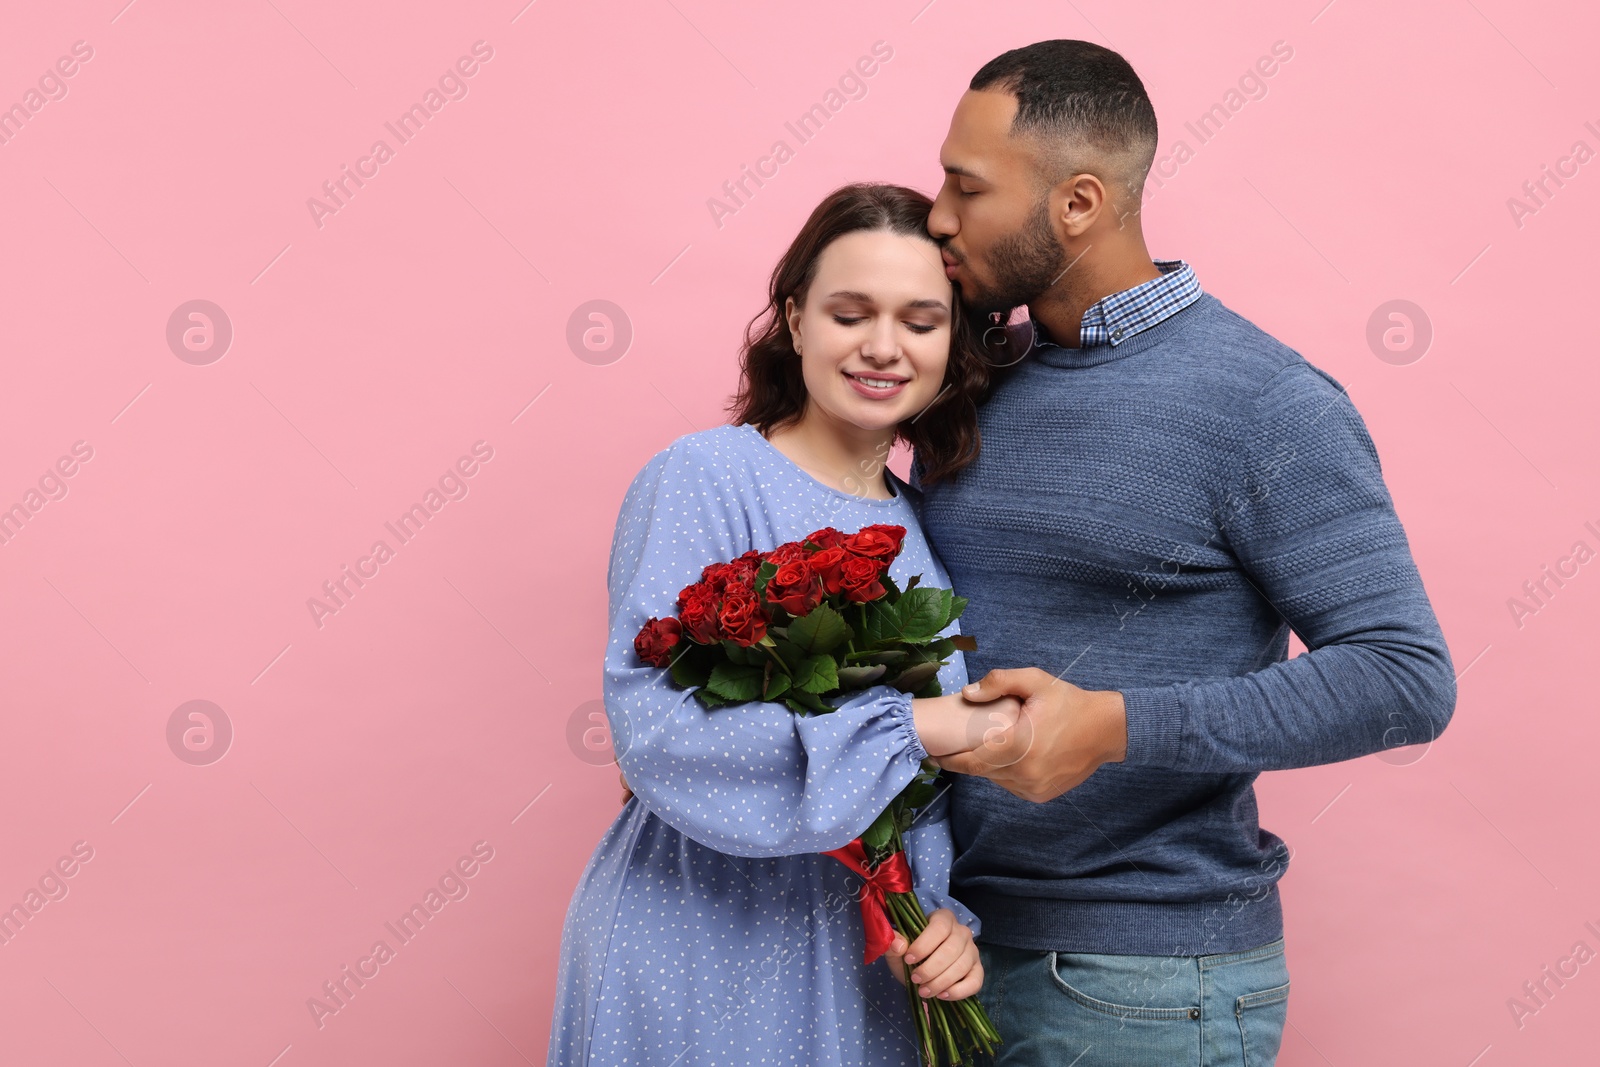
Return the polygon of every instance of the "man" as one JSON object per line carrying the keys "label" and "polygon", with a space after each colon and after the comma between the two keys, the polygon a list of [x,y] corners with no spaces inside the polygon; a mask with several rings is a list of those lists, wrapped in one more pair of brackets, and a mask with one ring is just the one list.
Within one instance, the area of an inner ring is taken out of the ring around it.
{"label": "man", "polygon": [[[1141,81],[1122,56],[1088,42],[1056,40],[1010,51],[981,68],[958,104],[940,158],[946,177],[927,225],[968,308],[1001,315],[1026,304],[1029,317],[1003,335],[1008,364],[981,411],[982,456],[947,483],[920,485],[922,525],[968,606],[960,625],[980,643],[967,657],[970,699],[1026,698],[1016,728],[976,751],[939,761],[956,774],[952,802],[957,852],[951,891],[982,919],[983,1000],[1004,1039],[999,1064],[1271,1064],[1279,1049],[1289,993],[1278,885],[1287,861],[1284,841],[1258,826],[1253,782],[1259,771],[1330,763],[1437,737],[1455,708],[1455,673],[1361,418],[1337,382],[1204,292],[1186,262],[1151,260],[1141,232],[1141,188],[1157,147],[1157,120]],[[1310,651],[1286,660],[1291,628]]]}

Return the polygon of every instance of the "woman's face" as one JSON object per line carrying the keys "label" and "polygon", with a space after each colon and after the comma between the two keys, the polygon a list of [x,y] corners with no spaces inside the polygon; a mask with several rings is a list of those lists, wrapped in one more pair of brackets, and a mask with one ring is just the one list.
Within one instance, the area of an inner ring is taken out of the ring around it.
{"label": "woman's face", "polygon": [[881,430],[911,419],[935,400],[942,388],[952,335],[952,291],[937,245],[927,238],[884,231],[857,231],[833,240],[822,252],[802,309],[791,296],[784,311],[799,350],[809,400],[808,417],[820,416],[862,430]]}

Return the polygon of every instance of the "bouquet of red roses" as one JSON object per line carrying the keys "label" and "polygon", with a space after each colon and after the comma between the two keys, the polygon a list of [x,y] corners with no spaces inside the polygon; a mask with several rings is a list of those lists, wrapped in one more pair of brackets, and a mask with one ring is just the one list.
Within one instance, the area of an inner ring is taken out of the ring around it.
{"label": "bouquet of red roses", "polygon": [[[919,587],[920,574],[900,589],[887,572],[902,548],[905,527],[874,524],[848,536],[829,526],[767,552],[752,549],[734,560],[706,565],[698,581],[679,592],[676,617],[650,618],[635,639],[635,652],[649,665],[669,668],[675,685],[690,689],[706,709],[756,700],[781,701],[801,715],[835,711],[827,699],[883,683],[922,698],[941,695],[937,672],[955,649],[974,650],[977,642],[969,635],[939,636],[968,602],[948,589]],[[859,897],[866,933],[865,962],[870,965],[892,944],[896,931],[912,943],[926,926],[927,916],[914,892],[901,838],[919,812],[936,797],[937,764],[925,759],[919,773],[858,839],[828,853],[865,878]],[[976,997],[952,1001],[919,997],[909,979],[906,988],[925,1066],[967,1064],[974,1049],[992,1053],[1001,1039]]]}

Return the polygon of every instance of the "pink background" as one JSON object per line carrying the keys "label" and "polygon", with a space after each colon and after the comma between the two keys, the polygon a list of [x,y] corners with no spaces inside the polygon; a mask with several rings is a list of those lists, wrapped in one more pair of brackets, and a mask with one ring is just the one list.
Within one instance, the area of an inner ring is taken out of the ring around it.
{"label": "pink background", "polygon": [[[579,871],[616,809],[616,775],[585,719],[599,695],[608,545],[622,492],[646,458],[680,434],[717,424],[735,380],[735,344],[775,257],[819,197],[846,180],[887,179],[935,189],[938,147],[965,81],[993,54],[1040,38],[1081,36],[1122,50],[1147,81],[1168,155],[1184,139],[1193,153],[1151,188],[1145,229],[1154,255],[1189,259],[1206,288],[1341,380],[1367,421],[1462,677],[1455,723],[1433,746],[1260,778],[1262,821],[1295,849],[1284,887],[1292,994],[1281,1064],[1505,1065],[1592,1061],[1600,965],[1585,965],[1519,1026],[1507,1002],[1600,927],[1593,657],[1600,562],[1585,564],[1535,613],[1516,619],[1507,602],[1581,540],[1600,550],[1593,337],[1571,321],[1593,298],[1600,160],[1518,221],[1506,202],[1580,141],[1600,150],[1595,14],[1584,4],[1326,2],[990,4],[969,0],[771,6],[718,0],[416,4],[106,0],[12,6],[0,44],[0,104],[19,102],[78,40],[94,51],[0,146],[7,252],[0,270],[0,505],[29,511],[0,552],[4,623],[0,905],[64,885],[0,947],[0,1063],[297,1065],[544,1062],[561,920]],[[428,925],[320,1027],[306,1002],[361,957],[478,841],[493,853]],[[784,129],[880,39],[894,54],[804,146]],[[234,732],[223,759],[190,764],[167,739],[175,709],[210,700]],[[1379,358],[1366,339],[1369,316],[1395,298],[1419,304],[1433,327],[1431,348]],[[384,130],[481,39],[494,52],[407,144]],[[165,338],[169,316],[195,298],[219,305],[234,331],[230,347],[178,357]],[[1205,145],[1185,130],[1281,40],[1294,53]],[[492,451],[418,535],[403,546],[385,530],[478,443]],[[618,304],[634,331],[626,354],[569,347],[568,317],[596,298]],[[706,201],[782,138],[795,156],[720,227]],[[382,537],[396,552],[320,627],[306,604]],[[395,152],[338,211],[316,221],[306,202],[384,138]]]}

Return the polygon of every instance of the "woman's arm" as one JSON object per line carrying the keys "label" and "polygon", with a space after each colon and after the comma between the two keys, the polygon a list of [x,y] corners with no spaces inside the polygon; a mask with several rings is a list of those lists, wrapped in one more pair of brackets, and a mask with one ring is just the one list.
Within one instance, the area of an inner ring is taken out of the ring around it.
{"label": "woman's arm", "polygon": [[[675,687],[668,670],[641,663],[633,649],[633,638],[649,618],[672,615],[679,590],[696,581],[706,564],[734,559],[752,546],[744,504],[722,468],[682,439],[652,458],[630,486],[620,511],[608,574],[610,635],[604,666],[603,694],[618,762],[627,783],[652,812],[688,836],[719,851],[740,856],[774,856],[822,852],[842,846],[860,834],[916,774],[928,751],[920,741],[913,697],[885,684],[852,693],[834,712],[802,717],[780,702],[753,701],[707,711],[688,690]],[[940,729],[950,729],[952,721],[936,715]]]}
{"label": "woman's arm", "polygon": [[[1002,697],[988,703],[972,703],[958,693],[932,698],[912,698],[913,723],[924,749],[935,759],[979,747],[991,739],[993,731],[1003,731],[1014,724],[1022,705],[1020,697]],[[618,773],[622,793],[620,802],[625,803],[634,796],[624,773]]]}

